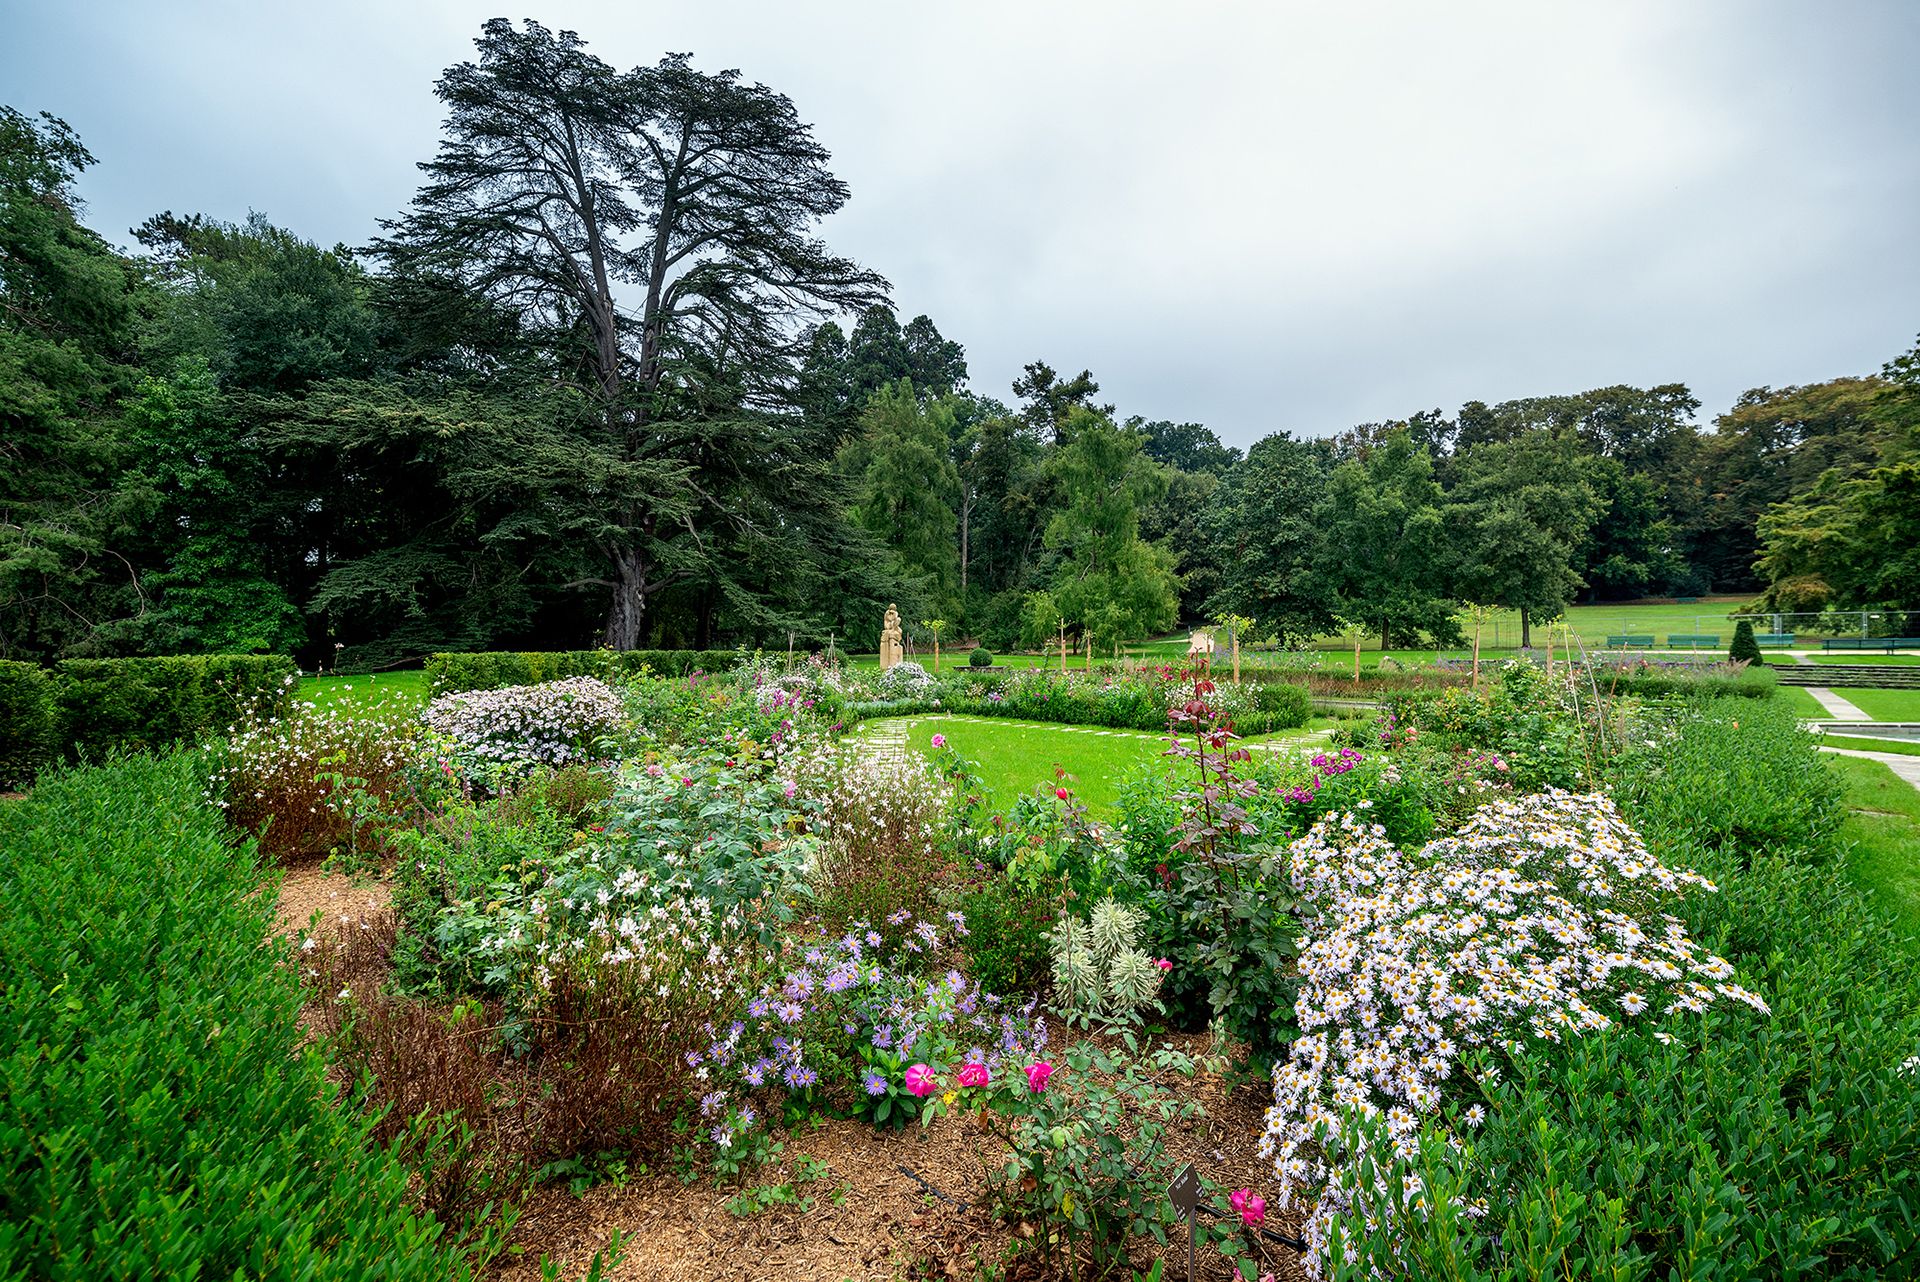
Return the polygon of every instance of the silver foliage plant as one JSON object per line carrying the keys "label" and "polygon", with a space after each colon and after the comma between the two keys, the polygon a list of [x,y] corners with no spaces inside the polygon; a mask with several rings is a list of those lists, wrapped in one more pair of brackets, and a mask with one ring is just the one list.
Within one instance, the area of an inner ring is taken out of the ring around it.
{"label": "silver foliage plant", "polygon": [[1123,905],[1108,897],[1096,905],[1086,920],[1064,914],[1049,937],[1057,1005],[1063,1017],[1082,1026],[1139,1023],[1147,1010],[1162,1011],[1157,995],[1165,968],[1138,947],[1138,934],[1146,922],[1146,913],[1139,908]]}

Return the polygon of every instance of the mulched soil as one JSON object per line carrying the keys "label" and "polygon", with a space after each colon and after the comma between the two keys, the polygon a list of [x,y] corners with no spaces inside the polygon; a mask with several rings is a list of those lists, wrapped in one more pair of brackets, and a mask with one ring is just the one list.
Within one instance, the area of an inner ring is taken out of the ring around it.
{"label": "mulched soil", "polygon": [[[629,1235],[621,1264],[607,1276],[620,1282],[728,1282],[767,1279],[782,1282],[922,1282],[990,1276],[1005,1282],[1039,1282],[1039,1253],[1018,1250],[1033,1227],[1003,1222],[973,1202],[987,1163],[1002,1164],[1002,1148],[968,1118],[948,1116],[929,1126],[884,1133],[848,1120],[828,1119],[785,1136],[782,1158],[734,1187],[717,1188],[704,1180],[687,1187],[668,1171],[646,1171],[620,1185],[604,1184],[574,1195],[562,1183],[533,1190],[511,1235],[512,1252],[500,1257],[486,1275],[494,1282],[535,1282],[544,1256],[560,1264],[562,1277],[580,1278],[617,1228]],[[1250,1187],[1278,1204],[1270,1166],[1255,1152],[1271,1093],[1261,1085],[1202,1073],[1184,1085],[1206,1110],[1203,1118],[1170,1127],[1166,1146],[1176,1164],[1187,1162],[1222,1188]],[[316,863],[286,868],[278,893],[282,933],[303,933],[317,911],[329,934],[379,928],[390,901],[389,883],[331,873]],[[811,1206],[776,1206],[742,1218],[725,1205],[748,1188],[789,1181],[802,1153],[827,1164],[827,1174],[797,1189]],[[1282,1280],[1305,1278],[1294,1252],[1268,1242],[1263,1270]],[[1236,1276],[1223,1259],[1202,1252],[1195,1277],[1225,1280]],[[1168,1281],[1186,1275],[1183,1245],[1166,1251]],[[1145,1270],[1163,1249],[1144,1241],[1135,1250],[1134,1267]],[[1270,1211],[1266,1227],[1289,1235],[1297,1229],[1290,1214]],[[1206,1048],[1206,1037],[1171,1035],[1173,1045],[1195,1055]]]}
{"label": "mulched soil", "polygon": [[[753,1174],[745,1187],[788,1181],[801,1153],[827,1164],[828,1174],[799,1188],[812,1207],[779,1206],[741,1219],[724,1205],[743,1190],[683,1185],[669,1174],[648,1174],[619,1187],[599,1186],[576,1196],[563,1188],[542,1189],[529,1201],[512,1237],[522,1254],[508,1257],[492,1271],[498,1282],[531,1282],[543,1254],[562,1264],[562,1276],[579,1277],[616,1228],[630,1235],[623,1261],[609,1276],[622,1282],[735,1282],[827,1282],[908,1279],[1041,1279],[1037,1253],[1014,1253],[1030,1226],[1004,1224],[970,1201],[983,1182],[983,1161],[1002,1162],[997,1141],[978,1131],[971,1119],[948,1116],[929,1127],[882,1133],[852,1121],[830,1120],[788,1136],[782,1162]],[[1261,1088],[1202,1073],[1191,1085],[1207,1116],[1169,1134],[1168,1152],[1225,1188],[1248,1186],[1277,1202],[1271,1166],[1255,1152],[1270,1094]],[[1269,1242],[1264,1270],[1283,1280],[1305,1278],[1294,1253]],[[1236,1276],[1222,1258],[1200,1254],[1196,1278],[1227,1279]],[[1168,1251],[1168,1280],[1185,1276],[1185,1250]],[[1146,1241],[1136,1249],[1134,1266],[1144,1270],[1162,1250]],[[1268,1227],[1286,1234],[1296,1228],[1288,1215],[1269,1213]],[[1180,1049],[1199,1051],[1205,1039],[1175,1036]]]}
{"label": "mulched soil", "polygon": [[321,862],[309,862],[286,868],[279,890],[278,910],[282,935],[304,932],[316,913],[321,915],[324,926],[336,930],[353,930],[388,907],[392,895],[389,882],[365,877],[356,878],[325,870]]}

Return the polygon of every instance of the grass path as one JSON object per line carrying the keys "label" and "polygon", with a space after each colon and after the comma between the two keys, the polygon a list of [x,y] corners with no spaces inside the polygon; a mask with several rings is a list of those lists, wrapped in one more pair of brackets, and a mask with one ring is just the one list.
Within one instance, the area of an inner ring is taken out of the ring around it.
{"label": "grass path", "polygon": [[303,677],[296,688],[296,700],[314,702],[318,707],[357,711],[371,711],[386,708],[411,711],[426,706],[429,693],[428,678],[424,671],[415,670],[375,674]]}
{"label": "grass path", "polygon": [[[1167,742],[1165,735],[1137,731],[1066,725],[1001,718],[932,714],[867,722],[858,735],[869,751],[882,755],[931,752],[933,735],[944,735],[948,746],[974,764],[994,806],[1003,807],[1039,786],[1069,786],[1094,814],[1111,814],[1124,780],[1139,770],[1163,761]],[[1324,746],[1331,723],[1323,721],[1304,729],[1243,740],[1244,745],[1255,752],[1309,752]]]}
{"label": "grass path", "polygon": [[1849,874],[1868,887],[1895,919],[1914,947],[1920,948],[1920,790],[1901,778],[1885,762],[1834,753],[1827,764],[1844,782],[1849,813],[1841,827]]}

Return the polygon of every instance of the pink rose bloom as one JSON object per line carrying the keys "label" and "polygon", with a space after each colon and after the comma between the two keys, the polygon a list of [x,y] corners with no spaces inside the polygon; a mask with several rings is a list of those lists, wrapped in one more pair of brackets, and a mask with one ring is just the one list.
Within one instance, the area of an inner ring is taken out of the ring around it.
{"label": "pink rose bloom", "polygon": [[1069,799],[1070,795],[1068,788],[1057,788],[1055,794],[1057,798],[1064,801]]}
{"label": "pink rose bloom", "polygon": [[931,743],[932,747],[939,749],[945,749],[947,742],[946,737],[942,734],[937,733],[932,736]]}
{"label": "pink rose bloom", "polygon": [[987,1085],[990,1079],[989,1069],[983,1064],[969,1063],[961,1067],[958,1074],[958,1081],[962,1087],[982,1087]]}
{"label": "pink rose bloom", "polygon": [[1252,1193],[1250,1189],[1242,1188],[1231,1194],[1229,1201],[1233,1208],[1239,1212],[1244,1225],[1251,1227],[1263,1223],[1266,1203],[1262,1196]]}
{"label": "pink rose bloom", "polygon": [[1045,1089],[1048,1081],[1054,1070],[1052,1064],[1045,1062],[1037,1062],[1027,1067],[1026,1074],[1030,1091],[1038,1093]]}
{"label": "pink rose bloom", "polygon": [[933,1093],[937,1087],[934,1071],[926,1063],[916,1063],[906,1070],[904,1081],[908,1091],[916,1097],[924,1097]]}
{"label": "pink rose bloom", "polygon": [[1163,972],[1172,970],[1173,964],[1169,959],[1161,958],[1156,960],[1154,964]]}

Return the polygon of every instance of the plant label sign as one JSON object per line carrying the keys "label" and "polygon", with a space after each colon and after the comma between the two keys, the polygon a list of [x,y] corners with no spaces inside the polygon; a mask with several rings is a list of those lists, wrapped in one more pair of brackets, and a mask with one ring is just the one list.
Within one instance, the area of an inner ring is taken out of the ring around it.
{"label": "plant label sign", "polygon": [[1201,1183],[1192,1164],[1188,1163],[1174,1176],[1167,1189],[1167,1196],[1176,1209],[1187,1220],[1189,1243],[1188,1277],[1190,1282],[1194,1275],[1195,1259],[1196,1214],[1201,1198]]}

